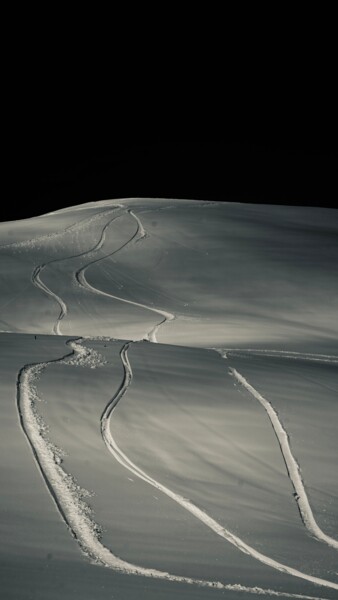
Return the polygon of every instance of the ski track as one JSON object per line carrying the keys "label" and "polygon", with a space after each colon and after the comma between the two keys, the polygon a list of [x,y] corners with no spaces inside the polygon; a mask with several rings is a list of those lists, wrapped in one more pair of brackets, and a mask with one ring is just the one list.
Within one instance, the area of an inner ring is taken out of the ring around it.
{"label": "ski track", "polygon": [[61,335],[60,326],[61,321],[67,313],[67,306],[60,296],[59,296],[47,287],[42,281],[40,277],[41,272],[49,263],[38,265],[33,271],[32,276],[32,281],[35,286],[42,291],[48,296],[53,299],[59,304],[60,310],[59,316],[54,324],[52,329],[52,333],[56,335]]}
{"label": "ski track", "polygon": [[138,242],[145,238],[147,234],[139,218],[135,215],[131,209],[126,210],[135,220],[137,224],[137,229],[134,235],[118,249],[109,254],[94,260],[84,266],[75,273],[75,277],[79,285],[94,293],[107,297],[135,306],[151,311],[162,316],[164,318],[152,328],[149,332],[145,334],[144,338],[154,343],[157,343],[157,339],[156,335],[160,327],[166,323],[175,319],[175,315],[171,313],[134,301],[128,300],[126,299],[101,290],[89,284],[85,276],[85,272],[88,267],[102,260],[115,254],[133,242]]}
{"label": "ski track", "polygon": [[219,353],[224,358],[231,356],[241,356],[249,355],[271,357],[284,358],[294,360],[303,360],[308,361],[334,364],[338,364],[338,356],[333,355],[317,354],[305,353],[290,351],[275,350],[255,349],[240,348],[236,349],[232,348],[209,348]]}
{"label": "ski track", "polygon": [[265,399],[235,368],[230,367],[230,372],[240,384],[244,386],[247,391],[263,406],[268,415],[278,441],[287,470],[289,477],[294,489],[294,495],[304,525],[313,536],[333,548],[338,549],[338,541],[324,533],[320,528],[315,520],[306,492],[302,478],[300,467],[292,454],[289,441],[289,437],[278,417],[277,413],[270,402]]}
{"label": "ski track", "polygon": [[[72,536],[79,545],[83,553],[96,564],[107,567],[127,575],[136,575],[214,589],[304,600],[325,600],[321,597],[295,594],[256,587],[250,587],[239,584],[226,584],[219,581],[209,581],[174,575],[166,572],[134,565],[114,555],[100,540],[100,529],[93,520],[90,509],[83,499],[86,493],[62,467],[61,452],[47,438],[46,427],[36,408],[36,403],[39,399],[35,383],[41,373],[51,364],[64,363],[74,355],[80,355],[70,365],[92,366],[89,355],[94,352],[94,361],[96,366],[102,366],[96,352],[89,349],[85,349],[78,343],[82,338],[67,341],[72,350],[60,358],[40,363],[26,364],[19,372],[17,379],[17,407],[20,425],[31,450],[38,469],[60,515]],[[129,342],[122,347],[121,355],[125,369],[125,378],[113,400],[108,406],[101,419],[103,431],[108,427],[111,412],[130,384],[132,374],[127,354]],[[333,588],[331,583],[315,578],[309,580]],[[135,467],[136,474],[139,478],[142,472]],[[135,469],[128,466],[130,471]]]}
{"label": "ski track", "polygon": [[121,351],[121,358],[125,373],[123,382],[111,401],[107,405],[101,417],[101,434],[104,442],[108,450],[120,464],[139,478],[163,493],[179,504],[218,535],[232,544],[239,550],[244,553],[251,556],[260,562],[279,571],[302,579],[315,584],[338,590],[338,584],[316,577],[305,574],[293,568],[278,562],[271,558],[264,555],[233,534],[222,526],[205,512],[197,507],[189,500],[171,490],[147,474],[130,460],[119,447],[113,437],[110,425],[111,417],[116,406],[126,392],[132,380],[132,371],[128,356],[128,350],[131,342],[127,342],[123,347]]}
{"label": "ski track", "polygon": [[[75,483],[73,478],[63,470],[57,450],[49,441],[43,432],[45,427],[36,409],[35,402],[38,398],[34,382],[49,364],[66,362],[74,354],[80,357],[69,363],[75,366],[80,365],[94,368],[99,365],[90,359],[91,351],[84,351],[83,347],[73,339],[68,342],[73,350],[63,357],[43,363],[27,364],[20,370],[17,381],[17,407],[21,427],[31,449],[38,468],[64,522],[84,553],[96,563],[125,573],[218,589],[308,600],[323,600],[316,597],[232,584],[188,578],[134,565],[119,558],[101,543],[99,528],[92,519],[89,507],[84,501],[81,488]],[[128,356],[128,350],[132,342],[126,342],[121,351],[121,358],[124,369],[124,379],[116,393],[105,409],[101,417],[101,435],[107,448],[118,462],[136,476],[165,494],[184,508],[218,535],[237,547],[240,551],[277,570],[321,586],[338,590],[338,584],[313,576],[308,575],[265,556],[223,527],[205,512],[197,507],[189,500],[177,494],[148,475],[131,461],[118,446],[111,433],[110,424],[112,413],[131,383],[133,375]],[[271,404],[256,391],[236,369],[230,368],[231,373],[263,406],[267,412],[280,445],[289,476],[295,490],[295,495],[304,525],[318,539],[327,543],[332,547],[338,548],[338,542],[324,533],[316,523],[303,485],[299,466],[292,455],[287,434]],[[95,293],[155,312],[163,317],[144,337],[152,342],[157,342],[156,336],[160,327],[176,317],[171,313],[113,295],[91,286],[85,278],[85,270],[91,265],[118,252],[130,243],[141,241],[147,234],[140,219],[130,209],[126,210],[135,220],[138,226],[135,234],[117,250],[107,255],[91,261],[75,273],[75,278],[80,285]],[[53,334],[61,335],[60,324],[67,313],[66,303],[45,285],[40,276],[43,269],[51,263],[87,255],[102,248],[104,243],[106,230],[115,217],[109,220],[104,226],[99,240],[91,249],[76,255],[50,261],[35,267],[32,276],[33,284],[58,303],[60,307],[60,313],[53,328]],[[334,363],[338,363],[338,356],[304,354],[296,352],[247,349],[214,349],[227,359],[227,354],[244,353]],[[20,247],[34,244],[34,239],[12,245]],[[58,232],[41,237],[41,241],[61,234]],[[66,232],[80,226],[82,222],[65,228]],[[116,205],[106,211],[125,207]],[[97,212],[94,216],[82,221],[90,221],[97,216]]]}
{"label": "ski track", "polygon": [[[39,265],[33,270],[32,277],[32,283],[39,289],[59,304],[60,312],[58,317],[52,329],[52,333],[56,335],[62,335],[60,328],[61,321],[66,316],[68,311],[66,303],[62,300],[63,299],[46,286],[40,277],[41,272],[50,264],[84,256],[92,252],[97,251],[102,247],[105,237],[105,231],[111,223],[119,217],[112,217],[104,226],[99,240],[92,248],[78,254],[58,259],[54,259],[46,263]],[[110,209],[98,213],[80,222],[65,229],[64,233],[70,229],[78,228],[83,225],[83,222],[87,222],[87,224],[102,214],[102,212],[110,212],[122,207],[122,205],[115,205]],[[49,239],[55,235],[60,235],[59,233],[57,234],[52,234],[43,238]],[[32,244],[34,240],[30,240],[29,243]]]}

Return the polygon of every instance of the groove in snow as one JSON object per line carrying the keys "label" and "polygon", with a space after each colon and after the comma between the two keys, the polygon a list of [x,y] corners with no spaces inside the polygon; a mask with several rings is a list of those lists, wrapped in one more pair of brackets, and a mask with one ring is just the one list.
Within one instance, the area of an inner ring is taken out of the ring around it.
{"label": "groove in snow", "polygon": [[147,474],[130,460],[119,447],[112,435],[110,422],[113,411],[126,392],[132,380],[132,371],[128,356],[128,351],[130,344],[128,341],[123,347],[121,351],[121,358],[124,369],[124,379],[120,387],[110,402],[106,407],[101,417],[101,434],[107,448],[117,461],[136,476],[154,487],[169,497],[192,514],[200,521],[217,534],[232,544],[242,552],[253,557],[262,563],[277,570],[313,583],[330,588],[338,590],[338,584],[313,576],[305,574],[298,570],[283,564],[259,552],[238,537],[222,526],[205,512],[196,506],[189,500],[171,490]]}
{"label": "groove in snow", "polygon": [[[45,425],[36,408],[36,403],[39,399],[35,383],[42,372],[49,364],[62,362],[79,351],[79,344],[74,341],[68,342],[73,344],[72,352],[60,358],[43,363],[27,364],[19,372],[17,382],[17,406],[21,427],[31,449],[36,463],[59,513],[66,524],[71,534],[77,542],[85,555],[98,564],[126,574],[131,574],[204,587],[230,591],[307,600],[324,600],[321,598],[299,594],[295,594],[256,587],[249,587],[238,584],[225,584],[218,581],[208,581],[173,575],[166,572],[134,565],[117,557],[106,547],[102,544],[100,527],[93,521],[90,508],[84,499],[89,493],[78,486],[73,477],[65,472],[62,467],[61,451],[54,446],[48,439]],[[117,395],[120,399],[123,392],[123,384]],[[126,372],[125,381],[130,381]],[[128,345],[123,348],[126,354]],[[129,364],[127,355],[124,360]]]}
{"label": "groove in snow", "polygon": [[284,358],[296,360],[301,360],[334,364],[338,364],[338,356],[321,354],[304,353],[292,351],[273,350],[238,348],[211,348],[222,355],[225,359],[227,355],[229,356],[241,356],[246,354],[250,354],[260,356]]}
{"label": "groove in snow", "polygon": [[[41,279],[40,274],[50,264],[84,256],[100,249],[103,244],[105,236],[105,232],[110,223],[120,217],[112,217],[104,226],[99,240],[92,248],[83,252],[58,259],[53,259],[48,262],[35,267],[32,274],[32,281],[34,285],[48,296],[53,299],[59,304],[60,312],[52,329],[52,333],[56,335],[61,335],[60,325],[62,320],[67,314],[68,310],[66,304],[61,297],[48,288],[45,283]],[[114,211],[122,206],[121,205],[117,205],[107,211],[103,211],[65,229],[63,233],[67,231],[81,228],[85,221],[87,225],[102,216],[102,212],[106,213]],[[49,234],[51,235],[44,236],[43,239],[52,239],[56,234]],[[30,240],[31,245],[35,240]],[[59,232],[57,235],[62,235]]]}
{"label": "groove in snow", "polygon": [[288,434],[281,423],[275,410],[269,401],[267,401],[235,368],[230,368],[230,372],[246,389],[264,408],[267,413],[279,443],[289,477],[295,491],[295,497],[303,523],[310,533],[319,540],[324,542],[333,548],[338,549],[338,541],[325,534],[320,528],[314,518],[302,479],[301,475],[300,468],[291,451]]}
{"label": "groove in snow", "polygon": [[83,287],[97,294],[107,297],[154,312],[162,316],[164,318],[152,328],[144,337],[153,343],[157,343],[156,335],[160,327],[166,323],[175,319],[175,315],[169,312],[159,309],[134,301],[128,300],[126,299],[101,290],[89,284],[85,276],[85,272],[88,267],[102,260],[115,254],[131,243],[141,241],[147,235],[143,226],[139,218],[134,214],[132,210],[128,209],[127,211],[136,221],[137,225],[137,229],[133,236],[118,249],[107,255],[94,260],[89,263],[76,272],[75,275],[77,282]]}

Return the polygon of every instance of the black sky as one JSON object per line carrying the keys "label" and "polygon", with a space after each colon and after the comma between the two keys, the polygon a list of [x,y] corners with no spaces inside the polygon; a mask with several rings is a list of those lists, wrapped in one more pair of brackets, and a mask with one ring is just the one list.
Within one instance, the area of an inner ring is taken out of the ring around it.
{"label": "black sky", "polygon": [[68,137],[65,133],[61,138],[47,131],[44,139],[40,136],[37,144],[19,144],[11,158],[9,195],[7,201],[1,202],[1,221],[26,218],[63,207],[101,199],[128,197],[162,197],[259,203],[333,207],[338,197],[335,143],[328,134],[300,136],[286,134],[225,136],[219,141],[136,141],[102,133],[94,139]]}

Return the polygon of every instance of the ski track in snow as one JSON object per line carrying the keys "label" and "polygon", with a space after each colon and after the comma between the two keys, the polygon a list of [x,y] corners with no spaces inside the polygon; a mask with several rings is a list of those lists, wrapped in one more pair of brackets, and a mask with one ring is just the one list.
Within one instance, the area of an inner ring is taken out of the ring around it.
{"label": "ski track in snow", "polygon": [[52,333],[56,335],[61,335],[60,326],[61,321],[67,313],[67,306],[60,296],[59,296],[47,287],[40,278],[40,274],[43,269],[54,260],[48,263],[42,264],[38,266],[33,270],[32,277],[32,281],[35,286],[42,291],[48,296],[53,299],[58,303],[60,308],[60,312],[54,325],[53,326]]}
{"label": "ski track in snow", "polygon": [[[134,565],[119,558],[100,542],[100,529],[93,520],[90,509],[83,499],[86,493],[62,467],[59,450],[48,440],[43,422],[36,409],[37,391],[34,382],[45,368],[52,363],[67,363],[74,366],[84,366],[95,368],[102,365],[93,350],[86,350],[75,340],[69,341],[72,351],[61,358],[42,363],[25,365],[19,372],[17,383],[17,407],[21,426],[34,456],[38,468],[61,516],[84,553],[96,563],[126,573],[219,589],[265,595],[313,600],[323,600],[316,597],[232,584],[199,580]],[[177,494],[148,475],[133,463],[117,445],[110,431],[110,420],[115,407],[126,392],[132,380],[132,371],[128,356],[130,341],[122,347],[121,356],[125,374],[123,382],[101,416],[101,434],[106,446],[120,464],[139,478],[167,495],[216,533],[242,551],[268,566],[280,571],[318,585],[338,590],[338,584],[303,573],[260,553],[223,527],[189,500]],[[322,532],[315,521],[309,504],[301,477],[299,467],[291,452],[287,434],[271,404],[266,400],[234,369],[230,369],[232,375],[265,407],[279,442],[287,469],[295,490],[297,502],[304,524],[315,537],[337,549],[338,542]],[[85,278],[85,270],[91,265],[118,252],[130,243],[141,241],[147,234],[140,220],[130,208],[126,210],[138,225],[135,234],[118,249],[107,255],[91,261],[75,273],[76,280],[82,286],[95,293],[155,312],[163,317],[144,337],[152,342],[157,342],[156,334],[161,326],[176,317],[171,313],[113,295],[91,286]],[[101,249],[104,243],[106,230],[115,217],[109,220],[103,228],[100,239],[93,248],[77,255],[53,260],[35,267],[32,276],[33,284],[58,303],[60,307],[60,313],[53,329],[54,334],[61,335],[60,324],[67,312],[66,303],[44,284],[40,276],[43,269],[51,263],[87,255]],[[260,355],[334,363],[338,363],[338,357],[284,351],[244,349],[227,349],[222,352],[216,349],[226,359],[228,354],[245,352]],[[35,239],[11,245],[17,247],[29,246],[36,243]],[[58,233],[41,236],[41,241],[55,237]],[[68,231],[82,226],[82,222],[64,229]],[[114,205],[106,212],[125,207],[121,205]],[[97,218],[97,212],[94,216],[83,220],[87,222]],[[76,357],[70,361],[72,354]]]}
{"label": "ski track in snow", "polygon": [[[72,351],[60,358],[40,363],[27,364],[20,370],[17,380],[17,407],[20,424],[34,457],[38,469],[62,519],[84,554],[96,564],[107,567],[125,574],[137,575],[207,588],[260,595],[291,598],[302,600],[324,600],[321,597],[295,594],[256,587],[250,587],[239,584],[226,584],[219,581],[209,581],[174,575],[167,572],[141,567],[120,559],[102,544],[100,527],[93,521],[91,510],[84,499],[89,494],[77,484],[73,477],[62,469],[62,452],[49,441],[46,431],[46,426],[38,412],[36,406],[39,399],[35,383],[42,372],[48,365],[57,363],[66,364],[70,358],[70,365],[100,367],[104,362],[96,351],[83,348],[78,340],[68,340]],[[127,354],[129,343],[122,347],[121,355],[125,369],[125,378],[113,400],[106,409],[101,418],[102,431],[106,432],[113,409],[130,384],[132,374]],[[334,587],[331,583],[315,578],[309,580],[327,587]],[[135,471],[133,464],[126,458],[129,470]],[[136,474],[139,478],[143,472],[135,467]]]}
{"label": "ski track in snow", "polygon": [[[338,541],[324,533],[320,528],[315,520],[309,501],[302,478],[300,467],[292,453],[290,445],[290,437],[279,419],[277,411],[273,408],[272,404],[267,400],[235,369],[230,367],[230,374],[257,400],[261,403],[268,415],[278,441],[286,467],[288,475],[294,489],[294,495],[303,524],[313,537],[335,549],[338,549]],[[338,364],[338,357],[333,355],[324,355],[304,353],[287,351],[255,349],[224,349],[212,348],[225,359],[229,359],[232,356],[244,356],[247,354],[251,355],[274,357],[296,360],[302,360]]]}
{"label": "ski track in snow", "polygon": [[[50,264],[84,256],[100,249],[104,242],[106,230],[111,223],[111,222],[120,217],[112,217],[104,226],[99,240],[92,248],[83,252],[58,259],[54,259],[46,263],[39,265],[33,270],[32,277],[32,283],[39,289],[59,304],[60,312],[52,329],[52,333],[56,335],[62,335],[60,328],[61,321],[66,316],[68,311],[66,303],[60,297],[44,284],[40,277],[41,272]],[[104,212],[108,213],[122,207],[122,205],[115,205],[110,209],[96,214],[80,222],[65,229],[63,233],[64,233],[70,229],[72,230],[83,226],[84,221],[88,223],[98,218]],[[49,239],[61,234],[51,234],[48,236],[43,236],[42,240]],[[35,240],[30,240],[29,245],[33,244]]]}
{"label": "ski track in snow", "polygon": [[260,562],[279,571],[305,580],[312,583],[338,590],[338,584],[316,577],[305,574],[293,568],[283,564],[261,553],[233,534],[222,526],[205,512],[197,507],[189,500],[171,490],[147,474],[130,460],[119,447],[113,437],[110,425],[111,417],[116,406],[126,392],[132,380],[132,371],[128,356],[128,351],[130,344],[128,341],[123,347],[121,351],[121,358],[125,373],[123,382],[111,401],[106,407],[101,417],[101,434],[106,446],[109,451],[120,464],[139,478],[157,489],[179,504],[218,535],[234,545],[237,549],[246,554],[251,556]]}
{"label": "ski track in snow", "polygon": [[156,335],[160,326],[164,325],[165,323],[175,319],[175,315],[171,313],[134,301],[128,300],[126,299],[101,290],[89,284],[85,276],[85,272],[88,267],[102,260],[115,254],[133,242],[138,242],[145,238],[147,234],[139,218],[135,215],[131,209],[126,210],[135,220],[137,224],[137,229],[134,235],[118,249],[109,254],[94,260],[87,264],[75,273],[75,277],[79,285],[94,293],[107,297],[135,306],[151,311],[162,316],[164,318],[152,328],[149,332],[145,334],[144,338],[154,343],[157,343]]}
{"label": "ski track in snow", "polygon": [[235,378],[264,408],[267,413],[279,443],[282,454],[287,470],[289,478],[293,486],[295,492],[294,494],[299,510],[303,522],[308,531],[316,538],[333,548],[338,549],[338,541],[324,533],[320,528],[315,520],[306,492],[302,478],[300,467],[292,454],[289,441],[289,437],[278,417],[278,415],[272,404],[263,397],[235,368],[230,367],[230,372]]}
{"label": "ski track in snow", "polygon": [[248,355],[283,358],[294,360],[298,360],[334,364],[338,364],[338,356],[333,355],[317,354],[305,353],[289,351],[262,349],[254,349],[240,348],[236,349],[232,348],[210,348],[219,353],[225,358],[232,356],[243,356]]}

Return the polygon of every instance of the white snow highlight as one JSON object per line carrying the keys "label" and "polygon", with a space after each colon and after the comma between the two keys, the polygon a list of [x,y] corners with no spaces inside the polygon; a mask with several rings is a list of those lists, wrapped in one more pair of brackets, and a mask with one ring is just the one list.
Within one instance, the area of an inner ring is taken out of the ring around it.
{"label": "white snow highlight", "polygon": [[246,389],[264,408],[268,415],[279,443],[289,476],[295,491],[295,496],[304,525],[315,538],[326,543],[333,548],[338,549],[338,541],[325,534],[320,528],[316,522],[310,506],[301,475],[300,468],[291,451],[288,434],[281,423],[275,410],[269,401],[267,401],[235,368],[230,368],[230,372],[238,382],[242,384]]}
{"label": "white snow highlight", "polygon": [[70,341],[66,343],[72,348],[74,353],[72,358],[67,358],[69,359],[60,362],[65,365],[74,366],[85,367],[93,369],[99,368],[107,364],[107,361],[100,353],[93,349],[82,346],[80,342],[84,339],[82,338],[77,341]]}

